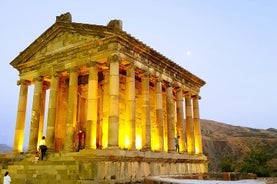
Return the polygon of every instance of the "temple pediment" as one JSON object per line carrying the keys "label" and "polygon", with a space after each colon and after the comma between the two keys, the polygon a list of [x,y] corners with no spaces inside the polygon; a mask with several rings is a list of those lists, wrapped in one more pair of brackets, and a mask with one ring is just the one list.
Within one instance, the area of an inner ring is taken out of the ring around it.
{"label": "temple pediment", "polygon": [[23,51],[10,63],[13,67],[18,69],[18,66],[27,63],[27,62],[45,57],[48,55],[64,51],[71,48],[80,46],[80,45],[95,41],[112,35],[113,34],[108,32],[108,29],[105,33],[103,27],[105,26],[89,25],[77,23],[57,22],[47,30],[41,35],[30,45]]}
{"label": "temple pediment", "polygon": [[47,45],[42,46],[40,50],[35,53],[30,59],[31,60],[47,57],[47,55],[51,55],[59,52],[63,52],[69,49],[78,47],[79,46],[87,43],[90,42],[98,40],[101,37],[95,36],[90,36],[82,35],[78,33],[74,32],[62,32],[46,44]]}

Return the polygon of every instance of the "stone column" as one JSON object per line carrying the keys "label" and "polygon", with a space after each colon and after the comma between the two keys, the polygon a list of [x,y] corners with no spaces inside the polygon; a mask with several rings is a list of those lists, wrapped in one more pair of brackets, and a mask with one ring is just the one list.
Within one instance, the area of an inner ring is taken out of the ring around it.
{"label": "stone column", "polygon": [[38,146],[37,144],[38,142],[39,137],[38,136],[39,129],[39,125],[41,109],[41,105],[42,89],[42,85],[43,79],[42,77],[38,77],[34,79],[34,91],[33,98],[32,111],[30,129],[29,139],[28,152],[30,152],[31,153],[36,151]]}
{"label": "stone column", "polygon": [[46,95],[46,91],[49,87],[49,83],[45,81],[44,81],[42,85],[42,93],[41,97],[40,112],[39,124],[38,139],[37,145],[39,145],[42,138],[44,132],[45,112],[45,107]]}
{"label": "stone column", "polygon": [[59,76],[57,73],[53,73],[51,77],[50,91],[48,107],[48,117],[47,121],[46,138],[46,144],[48,148],[48,151],[54,151],[55,141],[55,128],[56,118],[57,102],[58,86]]}
{"label": "stone column", "polygon": [[200,96],[196,95],[193,98],[193,114],[194,128],[195,144],[195,153],[197,154],[201,154],[203,153],[202,148],[202,142],[201,129],[199,115],[199,108],[198,101],[199,97]]}
{"label": "stone column", "polygon": [[168,136],[168,152],[175,152],[174,134],[174,106],[173,95],[172,84],[170,83],[167,84],[166,93],[166,100],[167,114],[167,118]]}
{"label": "stone column", "polygon": [[160,147],[160,151],[164,151],[164,136],[163,118],[163,107],[162,102],[163,104],[162,93],[162,82],[160,78],[157,78],[156,83],[156,119],[157,123],[156,124],[158,125],[159,143]]}
{"label": "stone column", "polygon": [[78,81],[78,68],[76,67],[77,68],[72,68],[70,71],[69,85],[68,100],[67,112],[66,121],[66,133],[64,145],[64,151],[69,152],[74,151],[74,144],[76,132],[75,133],[76,125],[77,105],[77,101]]}
{"label": "stone column", "polygon": [[183,100],[183,91],[181,87],[180,87],[178,88],[177,89],[177,106],[176,104],[177,112],[177,133],[179,137],[180,135],[180,152],[184,152],[186,148],[185,134],[184,129],[185,131],[184,121],[184,117]]}
{"label": "stone column", "polygon": [[109,72],[110,71],[106,70],[104,71],[103,72],[104,76],[103,97],[103,105],[102,114],[103,118],[102,125],[102,144],[103,148],[107,148],[108,144],[108,136],[109,130],[108,132],[109,122],[109,81],[110,77],[109,76]]}
{"label": "stone column", "polygon": [[136,135],[135,116],[135,71],[134,66],[135,65],[131,64],[127,67],[126,82],[126,108],[127,124],[132,125],[130,126],[131,130],[131,138],[130,136],[131,142],[131,149],[134,150],[136,149]]}
{"label": "stone column", "polygon": [[119,64],[120,60],[119,56],[115,55],[114,55],[109,58],[110,67],[110,71],[109,90],[109,104],[110,102],[109,109],[109,117],[108,136],[108,147],[111,148],[118,148],[119,142],[118,143],[119,137]]}
{"label": "stone column", "polygon": [[150,106],[149,83],[149,72],[147,71],[143,74],[142,79],[142,118],[142,149],[145,150],[150,150],[151,148],[151,133],[150,114]]}
{"label": "stone column", "polygon": [[14,137],[14,144],[13,151],[14,153],[18,153],[23,152],[24,136],[25,124],[26,112],[27,100],[28,92],[28,88],[29,82],[25,80],[22,80],[18,81],[18,85],[20,85],[20,88],[18,106],[17,115],[15,132]]}
{"label": "stone column", "polygon": [[97,128],[97,124],[98,104],[98,69],[96,63],[97,62],[93,62],[89,64],[88,63],[89,71],[88,90],[87,109],[87,114],[86,133],[86,149],[92,149],[90,148],[96,149]]}
{"label": "stone column", "polygon": [[186,109],[186,128],[187,144],[187,152],[190,154],[194,153],[194,137],[193,126],[192,113],[191,100],[191,96],[189,92],[187,92],[185,97]]}

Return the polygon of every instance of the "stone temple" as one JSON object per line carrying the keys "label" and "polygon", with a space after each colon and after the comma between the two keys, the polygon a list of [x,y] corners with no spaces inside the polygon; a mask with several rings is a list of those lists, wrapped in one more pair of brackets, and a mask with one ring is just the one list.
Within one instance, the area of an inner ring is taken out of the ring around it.
{"label": "stone temple", "polygon": [[[66,13],[56,17],[56,22],[43,33],[13,60],[11,64],[19,73],[18,84],[20,88],[13,152],[6,157],[11,159],[11,164],[6,166],[16,183],[64,183],[130,183],[144,180],[146,176],[161,175],[172,175],[207,172],[207,158],[202,151],[201,130],[198,104],[200,89],[205,83],[204,81],[124,31],[120,20],[111,20],[106,26],[85,24],[72,22],[71,13]],[[32,84],[34,89],[32,100],[29,136],[25,135],[28,89]],[[33,158],[42,136],[46,136],[46,144],[48,148],[45,159],[34,162]],[[179,135],[180,153],[175,150],[175,139]],[[27,151],[23,152],[24,137],[29,137],[28,141]],[[2,166],[2,173],[6,170]]]}

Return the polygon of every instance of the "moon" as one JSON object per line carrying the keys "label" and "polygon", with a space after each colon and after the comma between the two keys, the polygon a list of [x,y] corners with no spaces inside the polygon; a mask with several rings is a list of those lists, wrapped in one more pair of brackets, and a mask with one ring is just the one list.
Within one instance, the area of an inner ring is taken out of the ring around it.
{"label": "moon", "polygon": [[186,55],[189,56],[191,55],[191,51],[189,49],[187,52],[186,50]]}

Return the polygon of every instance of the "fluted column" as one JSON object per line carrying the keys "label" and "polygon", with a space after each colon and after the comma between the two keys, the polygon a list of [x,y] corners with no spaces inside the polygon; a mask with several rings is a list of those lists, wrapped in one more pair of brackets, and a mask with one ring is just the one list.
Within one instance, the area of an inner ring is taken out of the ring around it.
{"label": "fluted column", "polygon": [[190,154],[194,153],[194,137],[193,126],[192,111],[191,100],[191,96],[189,92],[187,92],[185,97],[186,111],[186,128],[187,144],[187,152]]}
{"label": "fluted column", "polygon": [[199,107],[198,102],[199,96],[197,95],[196,94],[193,98],[193,114],[194,128],[195,144],[195,153],[197,154],[201,154],[203,153],[202,148],[202,143],[201,128],[199,114]]}
{"label": "fluted column", "polygon": [[17,114],[16,125],[14,137],[14,143],[13,152],[15,153],[19,153],[23,151],[24,137],[25,124],[26,112],[27,100],[28,92],[28,88],[29,82],[25,80],[20,80],[19,82],[18,80],[18,85],[20,85],[19,97]]}
{"label": "fluted column", "polygon": [[173,97],[172,84],[168,83],[170,84],[167,84],[166,93],[166,100],[167,114],[167,118],[168,136],[168,152],[173,152],[175,151],[174,134],[174,104]]}
{"label": "fluted column", "polygon": [[131,144],[130,148],[133,150],[137,149],[136,148],[136,135],[135,116],[135,71],[134,66],[135,65],[131,64],[127,67],[126,82],[126,91],[127,89],[126,95],[127,99],[126,100],[126,108],[127,124],[130,125],[131,135],[130,140],[131,138]]}
{"label": "fluted column", "polygon": [[51,77],[50,90],[49,100],[48,107],[48,117],[47,121],[46,138],[46,144],[48,148],[48,151],[54,151],[55,135],[56,114],[57,112],[57,102],[58,86],[59,76],[57,73],[53,73]]}
{"label": "fluted column", "polygon": [[142,149],[145,150],[150,150],[151,148],[151,133],[150,114],[150,106],[149,83],[149,73],[147,70],[142,76],[142,115]]}
{"label": "fluted column", "polygon": [[183,152],[184,152],[186,148],[185,149],[186,144],[185,139],[185,134],[184,129],[185,131],[184,121],[184,117],[183,100],[183,91],[181,87],[177,88],[177,95],[176,93],[177,99],[177,106],[176,104],[177,112],[177,133],[179,137],[180,135],[180,151]]}
{"label": "fluted column", "polygon": [[160,151],[164,151],[164,134],[163,117],[163,107],[162,102],[163,104],[162,95],[162,82],[160,78],[157,78],[156,83],[156,116],[156,124],[158,125],[159,143],[160,147]]}
{"label": "fluted column", "polygon": [[115,55],[114,55],[109,58],[110,66],[110,72],[109,91],[109,104],[110,102],[109,109],[109,117],[108,136],[108,147],[111,148],[118,148],[119,142],[118,143],[119,137],[119,60],[120,60],[119,56]]}
{"label": "fluted column", "polygon": [[64,151],[65,151],[69,152],[74,151],[75,131],[76,125],[77,105],[77,101],[78,81],[78,68],[72,68],[70,71],[69,85],[68,100],[67,112],[66,121],[66,133],[64,145]]}
{"label": "fluted column", "polygon": [[37,144],[39,137],[38,139],[39,125],[41,109],[41,104],[42,90],[42,86],[43,78],[41,77],[37,77],[34,82],[35,83],[34,90],[33,98],[32,111],[31,119],[30,130],[29,139],[28,152],[35,152],[37,149]]}
{"label": "fluted column", "polygon": [[87,107],[87,115],[86,134],[86,149],[90,149],[91,148],[96,149],[97,128],[97,124],[98,96],[98,69],[96,63],[94,62],[95,63],[91,63],[88,65],[89,69],[88,92]]}

